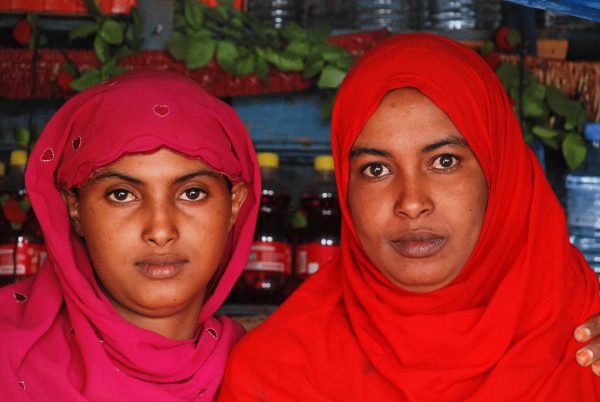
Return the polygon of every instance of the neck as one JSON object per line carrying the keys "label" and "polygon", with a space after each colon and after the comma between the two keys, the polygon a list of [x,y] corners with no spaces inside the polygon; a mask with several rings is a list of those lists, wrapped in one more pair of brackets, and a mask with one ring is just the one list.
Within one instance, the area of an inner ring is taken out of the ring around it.
{"label": "neck", "polygon": [[196,303],[175,312],[167,311],[133,311],[120,305],[111,298],[112,303],[121,317],[135,326],[151,331],[168,338],[176,340],[185,340],[193,338],[198,327],[198,321],[199,315],[202,305],[202,298]]}

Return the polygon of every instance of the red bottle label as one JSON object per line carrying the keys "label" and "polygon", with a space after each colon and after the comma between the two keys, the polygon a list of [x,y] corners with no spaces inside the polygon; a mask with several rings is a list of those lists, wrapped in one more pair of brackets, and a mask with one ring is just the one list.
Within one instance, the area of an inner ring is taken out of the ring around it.
{"label": "red bottle label", "polygon": [[317,242],[310,242],[298,246],[296,256],[296,271],[297,275],[308,275],[313,274],[317,271],[332,258],[336,255],[339,249],[339,245],[323,245]]}
{"label": "red bottle label", "polygon": [[[46,250],[44,245],[27,243],[21,243],[17,245],[16,258],[16,275],[21,276],[28,276],[36,274],[42,265],[46,257]],[[13,258],[14,246],[13,244],[0,244],[0,276],[7,276],[12,275],[15,271],[15,267]]]}
{"label": "red bottle label", "polygon": [[250,250],[249,260],[244,270],[247,270],[277,272],[287,275],[291,275],[291,248],[290,244],[278,242],[254,242]]}

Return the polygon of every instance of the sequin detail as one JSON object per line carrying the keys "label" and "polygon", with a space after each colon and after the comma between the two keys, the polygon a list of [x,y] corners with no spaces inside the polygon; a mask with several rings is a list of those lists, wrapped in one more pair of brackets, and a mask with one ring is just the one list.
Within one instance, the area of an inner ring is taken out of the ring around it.
{"label": "sequin detail", "polygon": [[54,160],[55,155],[53,149],[49,148],[46,148],[39,159],[43,162],[49,162]]}
{"label": "sequin detail", "polygon": [[14,299],[19,303],[22,303],[27,301],[28,297],[25,295],[21,293],[17,292],[16,291],[13,295]]}
{"label": "sequin detail", "polygon": [[210,335],[216,339],[218,338],[218,334],[216,330],[212,328],[208,328],[207,331]]}
{"label": "sequin detail", "polygon": [[169,113],[169,107],[166,105],[155,105],[153,110],[155,114],[161,117],[167,116]]}
{"label": "sequin detail", "polygon": [[117,80],[109,79],[110,80],[103,81],[101,84],[101,85],[106,86],[113,86],[118,82]]}
{"label": "sequin detail", "polygon": [[79,136],[72,140],[72,146],[75,151],[77,151],[80,149],[82,140],[80,136]]}
{"label": "sequin detail", "polygon": [[18,382],[24,391],[26,390],[26,385],[25,381],[21,380],[22,381],[18,381]]}
{"label": "sequin detail", "polygon": [[208,388],[204,388],[197,391],[197,393],[198,397],[202,397],[202,396],[206,395],[207,391],[208,393]]}

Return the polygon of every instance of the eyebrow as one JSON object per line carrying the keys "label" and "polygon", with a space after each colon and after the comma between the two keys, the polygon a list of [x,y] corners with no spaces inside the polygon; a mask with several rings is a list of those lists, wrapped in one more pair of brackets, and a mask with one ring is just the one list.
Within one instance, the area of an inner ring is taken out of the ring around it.
{"label": "eyebrow", "polygon": [[[96,182],[105,180],[113,178],[117,178],[134,184],[143,184],[143,181],[134,177],[129,176],[123,173],[107,171],[108,172],[101,173],[96,176],[92,178],[91,182],[95,183]],[[173,181],[178,184],[185,182],[196,177],[201,177],[203,176],[218,179],[222,176],[211,170],[204,169],[200,169],[179,177]]]}
{"label": "eyebrow", "polygon": [[[421,149],[421,153],[427,153],[435,150],[442,147],[447,146],[457,146],[465,148],[470,148],[467,142],[462,138],[454,136],[450,136],[448,137],[427,145]],[[391,153],[385,150],[377,148],[367,147],[357,147],[350,150],[349,157],[351,159],[365,155],[375,156],[390,157]]]}

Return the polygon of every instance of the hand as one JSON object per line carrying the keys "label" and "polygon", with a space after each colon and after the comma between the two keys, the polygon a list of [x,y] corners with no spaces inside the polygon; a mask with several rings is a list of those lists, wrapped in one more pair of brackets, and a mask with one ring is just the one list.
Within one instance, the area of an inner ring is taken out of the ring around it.
{"label": "hand", "polygon": [[592,371],[598,376],[600,376],[600,314],[592,317],[575,329],[574,334],[575,339],[580,342],[587,342],[589,343],[576,352],[576,361],[582,366],[586,367],[591,366]]}

